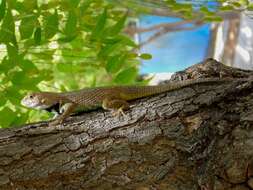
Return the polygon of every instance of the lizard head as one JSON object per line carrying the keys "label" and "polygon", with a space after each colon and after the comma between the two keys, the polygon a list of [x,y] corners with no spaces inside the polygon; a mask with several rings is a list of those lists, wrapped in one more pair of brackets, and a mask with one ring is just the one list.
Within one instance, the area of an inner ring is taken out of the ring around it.
{"label": "lizard head", "polygon": [[58,103],[59,102],[56,93],[44,92],[31,92],[33,93],[29,93],[21,100],[21,104],[26,107],[30,108],[41,109],[46,109]]}

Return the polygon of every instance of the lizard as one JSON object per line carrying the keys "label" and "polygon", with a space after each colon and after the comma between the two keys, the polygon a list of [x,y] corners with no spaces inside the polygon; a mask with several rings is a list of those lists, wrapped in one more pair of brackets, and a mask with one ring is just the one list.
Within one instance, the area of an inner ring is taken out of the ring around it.
{"label": "lizard", "polygon": [[206,83],[213,83],[231,81],[231,79],[211,78],[201,78],[197,79],[191,79],[163,84],[151,86],[115,86],[105,87],[85,88],[80,90],[60,93],[54,92],[32,92],[27,94],[21,101],[22,105],[28,108],[32,108],[40,110],[44,110],[55,113],[54,120],[49,124],[53,125],[62,124],[67,117],[74,113],[93,108],[101,107],[106,110],[113,110],[115,115],[125,115],[124,111],[129,109],[130,105],[128,101],[150,96],[161,93],[169,91],[173,91],[185,87],[197,84]]}

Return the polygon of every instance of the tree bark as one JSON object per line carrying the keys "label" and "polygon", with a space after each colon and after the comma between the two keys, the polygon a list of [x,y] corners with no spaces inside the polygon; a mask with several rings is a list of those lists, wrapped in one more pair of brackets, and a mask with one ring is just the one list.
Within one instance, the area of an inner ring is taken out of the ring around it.
{"label": "tree bark", "polygon": [[[99,110],[72,117],[63,125],[54,127],[47,127],[45,122],[26,125],[20,128],[0,129],[0,189],[7,190],[17,189],[62,190],[88,189],[95,190],[105,189],[170,190],[224,190],[246,190],[253,189],[253,130],[252,126],[253,118],[253,85],[251,81],[235,80],[230,82],[195,85],[155,96],[145,98],[131,102],[131,110],[127,111],[125,117],[115,118],[108,112]],[[234,69],[225,66],[209,58],[204,63],[198,64],[174,75],[172,80],[180,80],[188,78],[207,77],[213,77],[248,78],[253,72]]]}

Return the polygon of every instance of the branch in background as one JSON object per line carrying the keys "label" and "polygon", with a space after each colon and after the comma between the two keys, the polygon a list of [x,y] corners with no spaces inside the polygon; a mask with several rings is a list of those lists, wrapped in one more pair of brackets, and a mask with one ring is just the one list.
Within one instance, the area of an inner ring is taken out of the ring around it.
{"label": "branch in background", "polygon": [[124,32],[130,35],[132,35],[136,33],[140,33],[149,32],[155,30],[157,30],[161,28],[171,28],[181,26],[185,24],[191,24],[195,22],[196,24],[196,22],[200,22],[202,21],[190,20],[185,20],[181,21],[172,23],[163,23],[159,24],[146,28],[140,28],[132,27],[130,26],[126,28]]}
{"label": "branch in background", "polygon": [[[178,13],[172,12],[167,9],[165,9],[155,8],[151,10],[150,14],[153,15],[159,16],[172,17],[183,18],[183,15],[180,13]],[[222,19],[227,20],[227,19],[232,20],[230,19],[235,19],[237,18],[239,14],[240,14],[245,10],[232,10],[234,11],[218,12],[214,13],[218,16],[222,17]],[[197,12],[193,12],[193,17],[196,18],[203,19],[204,17],[203,13]]]}
{"label": "branch in background", "polygon": [[[147,44],[164,35],[168,33],[169,32],[182,31],[193,30],[203,25],[203,22],[201,21],[195,21],[195,23],[185,21],[184,23],[183,21],[181,22],[173,23],[175,27],[171,27],[174,26],[169,24],[172,24],[170,23],[168,23],[168,25],[163,24],[164,27],[157,32],[144,42],[139,44],[139,47],[141,47]],[[186,25],[184,24],[193,24],[193,26],[183,26],[181,25]],[[158,25],[155,26],[151,27],[150,28],[150,29],[157,28]],[[162,24],[159,25],[162,26]]]}

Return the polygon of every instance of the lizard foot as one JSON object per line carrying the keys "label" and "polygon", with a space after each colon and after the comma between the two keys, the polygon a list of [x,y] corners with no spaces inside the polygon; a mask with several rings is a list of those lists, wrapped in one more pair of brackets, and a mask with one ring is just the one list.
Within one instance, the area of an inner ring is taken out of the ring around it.
{"label": "lizard foot", "polygon": [[109,110],[113,110],[113,111],[112,115],[114,116],[118,116],[122,115],[125,116],[124,110],[125,110],[129,109],[129,105],[126,101],[121,99],[105,98],[103,101],[102,106],[104,109]]}
{"label": "lizard foot", "polygon": [[122,106],[121,108],[120,108],[112,113],[112,114],[115,118],[116,116],[119,117],[120,115],[125,116],[127,115],[124,113]]}

